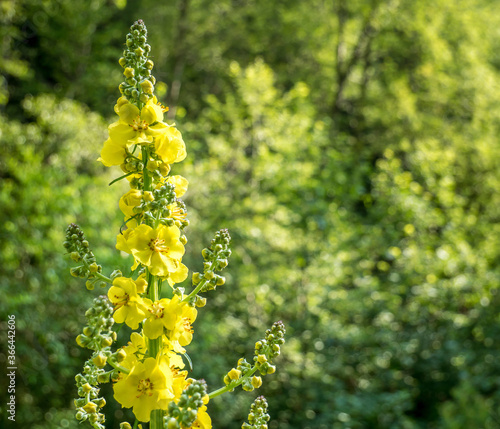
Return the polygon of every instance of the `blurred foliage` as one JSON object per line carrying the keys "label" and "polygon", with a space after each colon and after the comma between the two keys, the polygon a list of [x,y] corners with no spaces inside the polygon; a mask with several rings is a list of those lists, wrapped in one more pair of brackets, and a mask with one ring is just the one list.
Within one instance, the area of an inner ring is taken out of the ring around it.
{"label": "blurred foliage", "polygon": [[[0,159],[0,239],[1,282],[4,293],[0,314],[17,314],[19,368],[18,422],[40,428],[75,427],[70,410],[74,376],[84,359],[74,343],[85,305],[93,295],[69,276],[60,245],[66,223],[77,221],[84,229],[100,261],[112,270],[124,262],[113,249],[120,216],[116,208],[121,186],[106,187],[110,180],[94,161],[106,134],[104,116],[111,116],[121,69],[116,64],[123,36],[132,21],[142,17],[148,25],[160,85],[188,145],[189,159],[174,171],[191,180],[187,201],[191,217],[187,262],[192,270],[201,269],[200,251],[218,228],[229,227],[235,246],[225,285],[209,295],[208,305],[200,315],[191,354],[195,377],[205,376],[211,389],[222,385],[222,377],[241,355],[250,356],[255,340],[270,323],[281,318],[287,326],[287,341],[277,373],[258,391],[269,399],[270,428],[500,428],[499,266],[500,238],[497,209],[499,204],[500,34],[495,2],[487,0],[432,1],[378,0],[289,2],[180,0],[159,4],[150,0],[121,2],[98,0],[87,2],[21,0],[1,2],[0,125],[4,154]],[[252,398],[240,394],[214,399],[208,407],[217,428],[235,428],[245,420]],[[114,427],[120,411],[110,410],[108,427]]]}

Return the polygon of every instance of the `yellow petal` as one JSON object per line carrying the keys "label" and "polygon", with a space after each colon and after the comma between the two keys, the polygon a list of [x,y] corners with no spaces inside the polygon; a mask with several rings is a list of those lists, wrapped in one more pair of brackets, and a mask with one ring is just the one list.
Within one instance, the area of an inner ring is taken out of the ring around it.
{"label": "yellow petal", "polygon": [[130,124],[139,116],[140,112],[138,108],[135,105],[128,103],[122,105],[119,109],[119,113],[120,121],[127,125]]}
{"label": "yellow petal", "polygon": [[126,124],[120,122],[116,122],[108,126],[108,132],[111,140],[124,147],[133,144],[128,141],[132,139],[138,134],[133,128]]}
{"label": "yellow petal", "polygon": [[175,193],[177,198],[179,198],[183,196],[187,190],[188,188],[188,184],[189,182],[183,177],[179,175],[174,175],[176,176],[171,176],[167,178],[167,182],[173,184],[175,187]]}
{"label": "yellow petal", "polygon": [[126,144],[122,144],[118,142],[109,139],[104,142],[104,145],[101,151],[101,156],[98,160],[102,162],[105,166],[109,167],[113,165],[121,165],[124,161],[127,155],[125,148],[126,148]]}

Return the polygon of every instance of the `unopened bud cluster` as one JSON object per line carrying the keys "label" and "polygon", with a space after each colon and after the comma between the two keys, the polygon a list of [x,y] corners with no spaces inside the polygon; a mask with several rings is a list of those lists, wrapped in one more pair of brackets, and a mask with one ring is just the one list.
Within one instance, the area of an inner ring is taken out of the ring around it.
{"label": "unopened bud cluster", "polygon": [[224,378],[224,382],[226,385],[235,384],[241,384],[243,390],[248,391],[252,391],[257,388],[261,387],[262,383],[262,379],[260,376],[252,375],[255,371],[254,372],[254,367],[243,358],[238,359],[238,364],[236,368],[232,368],[226,375]]}
{"label": "unopened bud cluster", "polygon": [[231,238],[227,229],[222,229],[217,232],[209,247],[203,249],[202,254],[204,261],[203,265],[204,269],[203,274],[199,273],[194,273],[192,277],[192,281],[195,286],[203,281],[203,286],[199,291],[204,292],[215,289],[225,283],[225,277],[215,273],[223,270],[228,264],[228,259],[231,254],[230,246]]}
{"label": "unopened bud cluster", "polygon": [[280,346],[285,343],[284,336],[286,332],[283,322],[279,321],[274,323],[271,329],[266,330],[265,338],[259,341],[255,345],[255,352],[254,361],[259,371],[263,375],[274,373],[276,369],[274,365],[272,365],[272,360],[280,354]]}
{"label": "unopened bud cluster", "polygon": [[83,264],[69,270],[74,277],[87,278],[86,286],[90,290],[94,289],[95,285],[105,287],[106,283],[102,281],[98,278],[97,273],[102,273],[102,267],[97,264],[95,256],[91,250],[83,232],[79,226],[73,223],[67,227],[65,240],[63,244],[72,259],[76,262],[80,262]]}
{"label": "unopened bud cluster", "polygon": [[191,428],[198,416],[198,409],[204,406],[203,399],[207,394],[207,386],[205,380],[193,380],[189,386],[182,393],[177,403],[173,401],[169,403],[166,416],[164,418],[164,429],[170,429]]}
{"label": "unopened bud cluster", "polygon": [[119,61],[120,65],[124,68],[124,73],[125,80],[120,84],[119,88],[122,94],[131,102],[140,103],[144,104],[153,97],[154,86],[156,82],[151,73],[154,63],[148,58],[152,48],[147,42],[147,29],[142,20],[139,20],[131,26],[131,30],[126,37],[126,47],[123,52],[123,56]]}
{"label": "unopened bud cluster", "polygon": [[92,307],[88,309],[85,314],[87,319],[87,326],[84,326],[83,333],[78,336],[76,340],[78,344],[82,347],[97,351],[110,346],[116,338],[116,333],[111,330],[114,323],[113,316],[113,312],[114,310],[107,296],[100,296],[94,299]]}
{"label": "unopened bud cluster", "polygon": [[264,396],[259,396],[261,397],[256,398],[254,402],[251,406],[250,412],[248,416],[248,423],[243,423],[242,429],[269,429],[267,424],[271,417],[267,413],[268,405],[266,400]]}
{"label": "unopened bud cluster", "polygon": [[255,348],[254,365],[252,365],[243,358],[239,358],[237,367],[232,369],[225,375],[223,380],[227,387],[231,390],[240,385],[246,391],[252,391],[262,385],[262,377],[254,375],[258,370],[261,376],[272,374],[276,371],[276,367],[272,363],[273,359],[280,354],[280,345],[284,344],[285,327],[283,323],[280,321],[274,323],[271,329],[266,330],[265,338],[256,343]]}
{"label": "unopened bud cluster", "polygon": [[76,409],[76,418],[81,422],[88,421],[94,429],[104,429],[105,415],[99,412],[104,406],[106,402],[104,398],[99,396],[100,389],[97,386],[101,379],[104,370],[97,367],[91,359],[85,363],[83,374],[79,374],[75,377],[79,398],[74,401]]}

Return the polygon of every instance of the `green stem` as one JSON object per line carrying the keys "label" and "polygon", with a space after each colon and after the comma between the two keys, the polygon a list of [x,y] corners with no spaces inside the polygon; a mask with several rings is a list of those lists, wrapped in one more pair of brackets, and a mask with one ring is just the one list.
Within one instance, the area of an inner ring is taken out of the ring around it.
{"label": "green stem", "polygon": [[[181,301],[183,302],[187,302],[191,300],[200,290],[204,287],[208,280],[205,278],[203,278],[194,290],[187,296]],[[209,270],[213,270],[214,266],[214,265],[213,261],[212,264],[209,269]]]}
{"label": "green stem", "polygon": [[257,371],[257,367],[255,364],[254,367],[241,378],[231,383],[208,394],[209,398],[210,399],[211,399],[229,391],[231,391],[235,388],[242,384],[245,380],[251,377]]}
{"label": "green stem", "polygon": [[207,282],[207,279],[203,278],[195,289],[187,296],[181,301],[183,302],[187,302],[197,294]]}
{"label": "green stem", "polygon": [[[100,273],[96,272],[91,274],[95,276],[109,284],[113,284],[113,282],[110,278],[103,275]],[[90,271],[90,267],[88,263],[86,262],[84,258],[82,258],[82,261],[86,268]]]}
{"label": "green stem", "polygon": [[109,284],[113,284],[113,281],[109,278],[101,274],[96,272],[94,275],[99,278],[105,282]]}
{"label": "green stem", "polygon": [[[143,170],[143,191],[152,191],[152,178],[147,169],[147,165],[149,158],[149,152],[147,146],[142,146],[142,160],[144,165]],[[159,282],[156,276],[153,275],[147,270],[148,292],[148,297],[154,302],[159,299]],[[162,335],[158,339],[148,339],[148,352],[150,357],[157,358],[162,349]],[[163,410],[154,410],[151,412],[150,429],[163,429]],[[145,223],[151,227],[155,227],[150,219],[146,219]]]}
{"label": "green stem", "polygon": [[108,363],[114,368],[117,369],[121,372],[126,373],[124,374],[129,374],[130,372],[130,370],[126,368],[125,368],[118,364],[114,362],[110,359],[108,359],[107,362]]}

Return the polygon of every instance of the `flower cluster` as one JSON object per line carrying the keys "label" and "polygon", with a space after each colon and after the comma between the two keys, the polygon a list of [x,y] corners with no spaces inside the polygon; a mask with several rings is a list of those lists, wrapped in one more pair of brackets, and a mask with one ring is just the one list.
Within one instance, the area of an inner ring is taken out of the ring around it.
{"label": "flower cluster", "polygon": [[[111,183],[126,179],[131,187],[119,200],[119,207],[125,218],[117,236],[116,249],[132,256],[131,274],[124,276],[119,270],[106,277],[97,263],[81,230],[74,223],[68,227],[64,245],[73,260],[82,264],[71,271],[76,276],[87,278],[87,287],[92,290],[95,284],[110,286],[105,297],[99,297],[87,314],[89,322],[77,339],[79,345],[93,350],[93,354],[76,380],[80,397],[75,401],[79,421],[88,420],[95,429],[103,429],[104,415],[99,412],[106,402],[99,395],[98,384],[113,381],[114,399],[126,408],[131,408],[136,418],[135,427],[141,422],[150,422],[150,429],[198,428],[209,429],[213,426],[207,411],[207,404],[210,399],[241,384],[245,390],[253,390],[262,384],[261,377],[253,374],[259,371],[261,375],[273,373],[272,359],[279,354],[279,345],[283,343],[284,327],[279,321],[258,344],[253,367],[243,359],[225,376],[226,386],[209,394],[205,382],[190,379],[184,362],[192,366],[185,348],[192,342],[198,308],[205,305],[207,299],[199,295],[225,284],[225,278],[219,274],[228,264],[231,237],[226,229],[218,231],[208,247],[202,250],[203,271],[192,274],[192,291],[188,294],[178,285],[188,278],[188,269],[182,261],[187,241],[185,229],[189,224],[186,207],[182,199],[188,187],[188,181],[181,176],[170,174],[174,164],[183,161],[187,155],[185,143],[175,125],[164,122],[164,113],[167,109],[159,103],[153,93],[155,80],[151,73],[154,64],[149,57],[151,49],[147,42],[147,32],[143,22],[137,21],[126,38],[126,48],[119,62],[124,69],[125,80],[120,86],[121,96],[113,109],[119,118],[108,127],[109,137],[104,143],[99,159],[106,167],[119,166],[124,173]],[[127,325],[131,331],[128,343],[114,352],[110,349],[117,336],[111,329],[114,323]],[[129,422],[123,422],[119,427],[130,428]]]}

